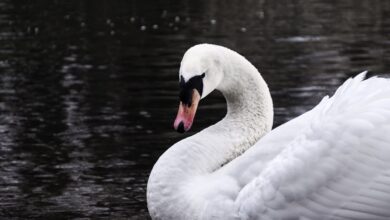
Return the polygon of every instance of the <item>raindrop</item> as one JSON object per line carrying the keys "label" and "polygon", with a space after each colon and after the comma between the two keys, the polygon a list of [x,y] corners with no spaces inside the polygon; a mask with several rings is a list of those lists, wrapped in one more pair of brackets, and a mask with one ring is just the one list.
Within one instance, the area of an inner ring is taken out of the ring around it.
{"label": "raindrop", "polygon": [[110,35],[115,35],[115,31],[113,30],[111,30],[110,33]]}
{"label": "raindrop", "polygon": [[107,68],[107,66],[103,65],[99,65],[97,68],[97,69],[102,70],[108,69]]}
{"label": "raindrop", "polygon": [[35,34],[38,34],[39,33],[39,29],[40,28],[36,27],[34,29]]}
{"label": "raindrop", "polygon": [[262,11],[260,11],[256,13],[259,18],[262,19],[264,18],[264,12]]}
{"label": "raindrop", "polygon": [[216,24],[216,20],[215,19],[211,19],[210,22],[213,26],[214,25]]}
{"label": "raindrop", "polygon": [[246,32],[247,30],[247,28],[245,27],[241,27],[240,31],[242,32]]}
{"label": "raindrop", "polygon": [[109,20],[108,18],[106,21],[106,24],[110,24],[111,22],[110,18]]}
{"label": "raindrop", "polygon": [[158,29],[158,25],[156,24],[155,24],[151,27],[155,30]]}
{"label": "raindrop", "polygon": [[180,22],[180,17],[178,16],[176,16],[175,19],[174,19],[176,23]]}
{"label": "raindrop", "polygon": [[165,18],[167,15],[167,10],[163,10],[162,15],[161,13],[161,18]]}
{"label": "raindrop", "polygon": [[86,24],[83,22],[81,22],[80,26],[83,27],[85,27]]}
{"label": "raindrop", "polygon": [[131,17],[130,20],[131,23],[134,23],[135,22],[135,18],[133,17]]}
{"label": "raindrop", "polygon": [[8,66],[9,63],[8,60],[2,60],[4,61],[0,61],[0,65],[1,67]]}
{"label": "raindrop", "polygon": [[144,25],[143,24],[140,28],[141,31],[145,31],[146,30],[146,26]]}
{"label": "raindrop", "polygon": [[150,114],[146,111],[140,111],[139,114],[145,116],[143,115],[147,115]]}

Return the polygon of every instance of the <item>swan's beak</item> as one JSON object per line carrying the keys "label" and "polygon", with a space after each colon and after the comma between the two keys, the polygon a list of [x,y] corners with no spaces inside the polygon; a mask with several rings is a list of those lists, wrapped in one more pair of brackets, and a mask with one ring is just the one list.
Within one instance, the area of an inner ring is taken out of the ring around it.
{"label": "swan's beak", "polygon": [[181,101],[180,102],[179,109],[176,118],[174,122],[174,126],[175,130],[181,133],[183,133],[191,128],[196,112],[200,98],[200,94],[199,93],[196,89],[192,89],[191,101],[190,104],[186,104]]}

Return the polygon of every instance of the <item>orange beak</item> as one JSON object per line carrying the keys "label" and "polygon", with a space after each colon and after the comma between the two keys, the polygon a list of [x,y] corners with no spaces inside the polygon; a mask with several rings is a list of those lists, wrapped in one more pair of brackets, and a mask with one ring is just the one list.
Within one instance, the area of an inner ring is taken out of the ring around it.
{"label": "orange beak", "polygon": [[179,108],[176,118],[174,122],[174,126],[175,130],[181,133],[188,131],[191,127],[195,116],[199,101],[200,101],[200,96],[199,92],[195,89],[193,89],[192,92],[192,96],[190,105],[185,104],[181,102],[180,101]]}

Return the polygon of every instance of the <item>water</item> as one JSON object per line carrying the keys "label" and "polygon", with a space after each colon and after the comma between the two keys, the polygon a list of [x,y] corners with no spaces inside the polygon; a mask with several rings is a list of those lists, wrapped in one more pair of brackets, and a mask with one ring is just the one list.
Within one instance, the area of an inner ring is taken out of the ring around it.
{"label": "water", "polygon": [[268,1],[264,0],[224,1],[54,1],[0,0],[0,219],[7,219],[148,219],[145,197],[146,182],[150,171],[157,158],[173,143],[206,127],[222,118],[226,111],[223,98],[217,92],[202,102],[191,134],[182,135],[173,132],[172,125],[178,103],[178,69],[181,57],[187,48],[197,43],[206,42],[228,46],[244,55],[259,68],[272,91],[275,107],[275,127],[308,110],[327,94],[331,94],[346,78],[364,70],[379,74],[390,70],[390,1],[370,0],[360,1],[350,0]]}

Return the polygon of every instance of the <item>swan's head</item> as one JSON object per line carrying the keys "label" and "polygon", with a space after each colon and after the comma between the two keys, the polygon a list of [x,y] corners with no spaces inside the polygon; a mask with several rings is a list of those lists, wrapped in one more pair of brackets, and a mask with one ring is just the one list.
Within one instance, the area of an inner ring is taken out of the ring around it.
{"label": "swan's head", "polygon": [[205,44],[200,44],[189,49],[185,54],[182,60],[179,75],[179,80],[180,92],[179,96],[180,102],[178,113],[174,123],[175,130],[182,133],[189,130],[191,128],[200,99],[204,98],[216,88],[222,80],[223,74],[218,54],[216,52],[215,48],[220,46]]}

